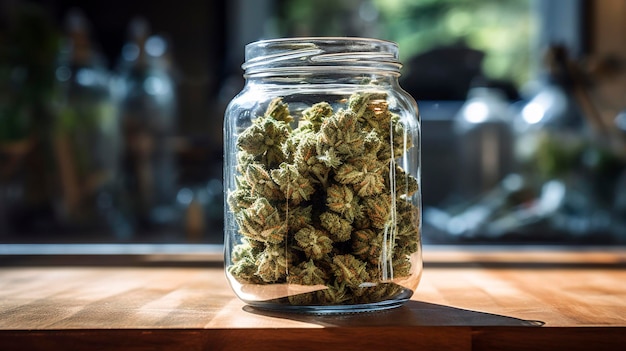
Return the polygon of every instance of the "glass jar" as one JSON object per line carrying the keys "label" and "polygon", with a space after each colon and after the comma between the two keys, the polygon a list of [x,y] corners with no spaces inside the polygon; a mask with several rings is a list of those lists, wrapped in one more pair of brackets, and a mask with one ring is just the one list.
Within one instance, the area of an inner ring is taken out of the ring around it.
{"label": "glass jar", "polygon": [[259,41],[246,46],[245,87],[227,106],[224,125],[225,141],[224,179],[225,185],[225,266],[228,279],[237,296],[251,306],[264,309],[316,313],[343,313],[379,310],[400,306],[411,297],[421,278],[420,122],[416,102],[398,84],[399,71],[398,48],[395,43],[373,39],[351,38],[294,38]]}

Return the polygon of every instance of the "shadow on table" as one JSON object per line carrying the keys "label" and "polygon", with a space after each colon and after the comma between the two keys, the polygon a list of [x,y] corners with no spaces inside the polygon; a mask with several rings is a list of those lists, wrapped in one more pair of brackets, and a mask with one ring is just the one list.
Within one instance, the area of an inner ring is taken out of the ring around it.
{"label": "shadow on table", "polygon": [[397,308],[383,311],[348,314],[322,315],[280,312],[260,309],[250,306],[244,306],[243,310],[249,313],[277,318],[281,318],[321,325],[327,327],[389,326],[523,326],[536,327],[544,325],[543,321],[525,320],[506,316],[475,311],[424,302],[410,300],[402,306]]}

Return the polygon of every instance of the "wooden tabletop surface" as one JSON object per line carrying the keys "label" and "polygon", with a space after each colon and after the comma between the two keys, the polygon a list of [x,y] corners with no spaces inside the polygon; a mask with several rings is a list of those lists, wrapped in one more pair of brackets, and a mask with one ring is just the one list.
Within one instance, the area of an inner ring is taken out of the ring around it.
{"label": "wooden tabletop surface", "polygon": [[246,349],[263,350],[291,349],[306,350],[336,349],[347,350],[367,349],[520,350],[532,349],[559,350],[622,350],[626,344],[626,249],[561,250],[540,248],[528,249],[502,249],[431,247],[424,247],[425,268],[421,283],[411,300],[403,306],[389,311],[348,315],[324,316],[268,312],[253,309],[237,299],[228,286],[221,262],[186,256],[152,257],[145,255],[122,264],[99,264],[97,258],[15,258],[0,262],[0,350],[73,349],[183,350]]}

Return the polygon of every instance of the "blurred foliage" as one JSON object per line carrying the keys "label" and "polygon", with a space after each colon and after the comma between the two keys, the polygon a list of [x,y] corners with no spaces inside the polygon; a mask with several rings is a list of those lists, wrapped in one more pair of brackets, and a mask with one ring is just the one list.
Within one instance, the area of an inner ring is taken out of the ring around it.
{"label": "blurred foliage", "polygon": [[487,77],[510,81],[519,86],[528,80],[530,72],[531,54],[531,42],[537,27],[532,9],[532,0],[321,0],[317,1],[299,0],[279,1],[279,15],[277,21],[280,34],[290,36],[373,36],[397,42],[400,47],[401,60],[406,63],[410,58],[440,46],[449,46],[462,43],[474,49],[486,52],[483,69]]}
{"label": "blurred foliage", "polygon": [[381,37],[398,42],[401,48],[402,61],[435,47],[463,42],[471,48],[482,51],[486,54],[483,69],[487,77],[512,81],[519,86],[527,80],[529,75],[531,41],[535,34],[536,25],[532,10],[532,1],[528,0],[372,0],[380,13]]}
{"label": "blurred foliage", "polygon": [[44,131],[50,123],[48,109],[53,96],[55,83],[54,72],[55,61],[59,46],[59,33],[53,22],[42,8],[29,3],[24,3],[11,9],[15,12],[8,26],[0,31],[0,142],[23,139],[33,132],[33,127]]}
{"label": "blurred foliage", "polygon": [[[363,36],[364,24],[359,13],[365,9],[364,5],[371,5],[371,1],[355,0],[319,0],[315,1],[305,0],[278,0],[278,16],[277,20],[280,33],[284,36]],[[373,7],[369,7],[375,11]]]}

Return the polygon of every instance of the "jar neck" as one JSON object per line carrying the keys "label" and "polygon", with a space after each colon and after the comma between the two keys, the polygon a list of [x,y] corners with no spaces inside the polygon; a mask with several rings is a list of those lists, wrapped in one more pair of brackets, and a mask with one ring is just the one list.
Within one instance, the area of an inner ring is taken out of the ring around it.
{"label": "jar neck", "polygon": [[280,84],[300,83],[321,84],[332,82],[342,82],[346,84],[371,84],[375,82],[382,84],[394,84],[399,76],[401,65],[398,59],[398,49],[397,44],[391,42],[373,39],[361,38],[291,38],[260,41],[246,45],[246,62],[241,66],[245,70],[244,77],[250,82],[258,82]]}
{"label": "jar neck", "polygon": [[299,88],[307,87],[312,88],[318,87],[322,88],[330,85],[339,86],[366,86],[370,88],[377,86],[381,88],[395,87],[399,85],[397,75],[391,75],[387,73],[357,72],[351,73],[339,72],[340,68],[335,72],[318,72],[313,74],[308,72],[285,75],[253,76],[246,77],[246,87],[249,89],[273,89],[282,87],[289,88],[296,86]]}

